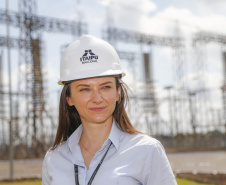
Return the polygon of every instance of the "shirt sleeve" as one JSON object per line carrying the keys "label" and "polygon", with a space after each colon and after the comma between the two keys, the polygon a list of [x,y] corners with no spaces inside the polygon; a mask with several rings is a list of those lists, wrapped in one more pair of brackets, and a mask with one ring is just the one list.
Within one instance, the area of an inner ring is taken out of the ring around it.
{"label": "shirt sleeve", "polygon": [[164,149],[162,145],[158,140],[157,142],[154,146],[154,148],[148,158],[145,166],[144,177],[144,181],[143,185],[177,185],[177,183],[174,175],[171,168],[170,164],[168,160]]}
{"label": "shirt sleeve", "polygon": [[50,185],[51,184],[51,180],[50,180],[48,172],[47,159],[47,155],[46,155],[43,162],[42,171],[42,185]]}

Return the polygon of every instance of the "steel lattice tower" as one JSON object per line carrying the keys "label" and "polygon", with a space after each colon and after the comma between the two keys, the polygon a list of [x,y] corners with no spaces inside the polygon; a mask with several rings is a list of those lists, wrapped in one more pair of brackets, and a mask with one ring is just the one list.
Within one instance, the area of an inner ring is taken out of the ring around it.
{"label": "steel lattice tower", "polygon": [[[223,124],[219,124],[219,126],[224,126],[225,128],[225,134],[226,132],[226,79],[225,56],[224,46],[226,45],[226,35],[218,34],[220,33],[209,32],[199,31],[201,32],[197,32],[193,37],[193,45],[195,46],[199,46],[200,49],[203,49],[204,46],[210,43],[217,43],[223,46],[223,77],[222,94],[223,112]],[[197,56],[199,56],[198,60],[204,61],[203,57],[204,57],[203,51],[202,53]],[[204,88],[199,90],[201,91],[201,92],[205,90],[205,86],[201,86]],[[208,100],[207,97],[206,100]],[[201,46],[203,47],[200,47]],[[200,50],[199,51],[200,53]]]}
{"label": "steel lattice tower", "polygon": [[[165,37],[153,35],[144,34],[139,32],[132,31],[123,29],[119,29],[115,27],[108,27],[104,32],[104,38],[108,40],[114,40],[114,42],[121,42],[128,43],[141,44],[139,45],[145,44],[149,46],[156,45],[170,47],[175,51],[175,55],[176,65],[177,69],[176,69],[178,77],[177,78],[178,80],[182,78],[183,74],[183,56],[182,52],[184,52],[184,43],[183,39],[182,39],[178,37]],[[144,97],[138,97],[138,99],[140,99],[144,102],[150,101],[149,102],[152,107],[151,114],[148,113],[149,117],[154,118],[153,122],[156,126],[156,131],[158,132],[159,125],[160,119],[158,116],[158,108],[155,97],[155,89],[152,81],[147,83],[146,84],[146,88],[148,91]],[[149,119],[147,118],[147,123]]]}
{"label": "steel lattice tower", "polygon": [[45,103],[43,93],[44,93],[43,84],[42,66],[41,61],[40,39],[40,35],[33,25],[35,21],[33,16],[36,15],[36,0],[19,0],[19,11],[23,14],[23,18],[21,15],[20,26],[19,25],[20,30],[20,39],[26,41],[24,42],[25,46],[20,48],[19,54],[20,52],[19,70],[25,63],[25,69],[22,73],[24,74],[19,74],[26,78],[19,77],[18,89],[20,90],[22,86],[28,91],[28,95],[26,98],[26,114],[25,118],[27,126],[26,136],[27,134],[27,137],[30,131],[29,128],[32,124],[32,142],[36,143],[37,139],[37,126],[39,121],[43,127],[43,117],[42,115],[45,109]]}
{"label": "steel lattice tower", "polygon": [[5,119],[5,115],[4,98],[4,93],[3,76],[3,53],[1,50],[0,55],[0,118],[1,138],[0,136],[1,142],[1,144],[2,150],[5,146],[5,124],[4,126]]}
{"label": "steel lattice tower", "polygon": [[[86,32],[86,24],[80,21],[78,22],[41,16],[37,16],[36,11],[36,0],[19,0],[18,3],[19,11],[8,11],[8,24],[17,28],[19,28],[19,38],[10,38],[9,46],[12,48],[19,48],[18,77],[17,92],[13,93],[14,99],[16,102],[14,108],[15,108],[14,119],[14,127],[16,140],[20,143],[22,143],[26,146],[38,147],[37,144],[44,140],[45,134],[48,134],[45,129],[44,119],[49,119],[53,128],[55,124],[53,118],[46,108],[44,95],[45,91],[44,78],[42,70],[42,50],[43,44],[41,40],[41,33],[44,31],[52,33],[59,33],[68,34],[73,36],[80,36]],[[7,20],[7,16],[6,10],[0,9],[0,23],[6,24]],[[0,36],[0,46],[7,47],[7,40],[5,36]],[[24,130],[18,130],[22,128]],[[32,151],[36,153],[36,150]],[[40,145],[41,148],[43,145]]]}
{"label": "steel lattice tower", "polygon": [[223,54],[223,79],[222,94],[223,110],[223,122],[225,129],[225,135],[226,133],[226,51],[224,51]]}

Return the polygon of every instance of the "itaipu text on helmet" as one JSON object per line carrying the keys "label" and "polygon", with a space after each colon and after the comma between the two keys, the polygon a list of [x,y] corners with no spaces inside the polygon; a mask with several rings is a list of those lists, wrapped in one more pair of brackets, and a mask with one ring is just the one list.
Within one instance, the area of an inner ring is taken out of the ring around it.
{"label": "itaipu text on helmet", "polygon": [[97,61],[98,57],[97,54],[96,56],[88,56],[82,57],[81,56],[80,61],[83,63],[81,64],[90,63],[99,62]]}

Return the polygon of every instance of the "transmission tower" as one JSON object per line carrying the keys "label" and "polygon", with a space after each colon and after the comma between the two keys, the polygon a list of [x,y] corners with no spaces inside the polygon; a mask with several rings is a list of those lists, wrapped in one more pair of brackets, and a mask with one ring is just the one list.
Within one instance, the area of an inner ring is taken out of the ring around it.
{"label": "transmission tower", "polygon": [[[177,54],[176,61],[178,70],[175,70],[181,72],[183,67],[183,61],[180,56],[182,55],[177,53],[180,51],[181,52],[184,44],[182,39],[177,37],[165,37],[153,35],[144,34],[139,32],[132,31],[123,29],[119,29],[115,27],[109,27],[105,30],[104,34],[104,38],[113,40],[116,42],[130,43],[137,44],[145,44],[150,46],[153,45],[157,45],[170,47],[174,49],[176,54]],[[157,114],[158,117],[158,107],[156,103],[157,101],[155,98],[155,91],[153,83],[153,80],[149,81],[145,83],[147,84],[146,87],[148,89],[148,93],[146,93],[145,97],[149,97],[150,103],[152,106],[153,104],[152,111],[151,110],[152,114],[151,118],[152,117],[154,112],[154,118]],[[180,79],[182,74],[178,72],[178,79]],[[146,101],[148,100],[145,98],[140,98]],[[152,74],[152,71],[148,71],[151,72]],[[151,95],[151,100],[150,98]]]}
{"label": "transmission tower", "polygon": [[0,131],[1,135],[0,140],[1,140],[0,145],[1,151],[4,151],[5,147],[5,139],[6,141],[5,132],[5,115],[4,98],[4,86],[3,81],[4,83],[3,79],[4,75],[3,74],[3,53],[1,49],[0,51]]}
{"label": "transmission tower", "polygon": [[[19,77],[18,89],[21,90],[21,83],[25,82],[24,87],[30,91],[31,96],[28,96],[26,102],[26,115],[25,119],[26,123],[32,123],[33,133],[32,137],[32,141],[35,145],[37,142],[37,122],[40,121],[43,127],[43,119],[42,114],[44,111],[44,104],[43,87],[43,83],[42,79],[43,77],[41,68],[40,43],[40,39],[39,30],[34,29],[32,25],[36,22],[33,19],[33,17],[29,18],[31,14],[32,15],[36,15],[37,9],[36,5],[36,1],[32,0],[26,1],[28,0],[19,0],[19,12],[23,12],[22,13],[26,19],[21,18],[19,27],[20,31],[20,39],[26,40],[24,47],[19,49],[19,56],[21,56],[19,59],[19,70],[24,62],[25,64],[25,69],[24,74],[18,73],[26,78],[22,80],[20,76]],[[27,124],[26,137],[28,137],[30,131],[28,127],[32,125]],[[30,138],[26,138],[27,142]],[[20,99],[18,102],[19,103]]]}
{"label": "transmission tower", "polygon": [[[193,46],[197,46],[201,49],[203,49],[204,46],[210,43],[216,43],[221,45],[223,50],[223,76],[222,93],[223,111],[223,125],[219,124],[220,126],[224,126],[225,128],[225,134],[226,132],[226,87],[226,70],[225,66],[226,64],[225,57],[225,53],[224,48],[226,44],[226,35],[218,34],[220,33],[208,32],[201,31],[194,34],[193,39]],[[204,57],[204,54],[202,53],[198,55],[200,57],[196,60],[198,61],[202,61],[203,64]],[[202,92],[205,90],[205,86],[200,86],[204,88],[199,90],[201,91]],[[195,47],[196,49],[194,50],[199,51],[197,48],[197,47]],[[208,101],[208,100],[206,97],[206,101]],[[200,65],[202,66],[204,65]]]}
{"label": "transmission tower", "polygon": [[[17,48],[19,49],[19,57],[18,68],[19,72],[18,79],[18,89],[16,94],[15,92],[17,102],[15,106],[18,114],[14,116],[18,122],[15,125],[16,128],[19,123],[26,125],[26,136],[24,140],[29,145],[37,146],[37,145],[44,137],[43,129],[44,125],[43,114],[45,113],[47,117],[51,117],[49,112],[47,111],[45,103],[46,101],[44,96],[45,90],[44,78],[42,68],[42,55],[43,51],[42,48],[44,44],[41,39],[41,35],[43,31],[54,33],[58,33],[69,34],[73,36],[79,36],[86,32],[86,25],[80,21],[78,22],[41,16],[37,16],[37,1],[33,0],[19,0],[18,2],[19,12],[13,11],[8,11],[9,23],[12,26],[19,28],[19,38],[10,38],[10,47]],[[0,9],[0,23],[5,25],[7,19],[5,10]],[[0,36],[0,46],[7,46],[7,40],[4,36]],[[24,102],[25,104],[23,108],[20,107]],[[16,132],[15,135],[20,136]]]}
{"label": "transmission tower", "polygon": [[226,133],[226,51],[224,51],[223,54],[223,76],[224,74],[223,79],[222,94],[223,110],[223,116],[224,116],[223,118],[224,122],[223,122],[225,129],[225,135]]}

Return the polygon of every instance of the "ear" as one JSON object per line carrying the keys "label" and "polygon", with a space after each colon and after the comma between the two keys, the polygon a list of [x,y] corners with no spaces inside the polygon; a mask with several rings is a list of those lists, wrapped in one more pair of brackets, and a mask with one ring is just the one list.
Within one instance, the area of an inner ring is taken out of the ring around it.
{"label": "ear", "polygon": [[121,88],[120,85],[117,90],[116,101],[119,101],[120,96],[120,92]]}
{"label": "ear", "polygon": [[70,97],[66,97],[66,100],[69,106],[73,106],[74,104],[73,105],[72,101]]}

